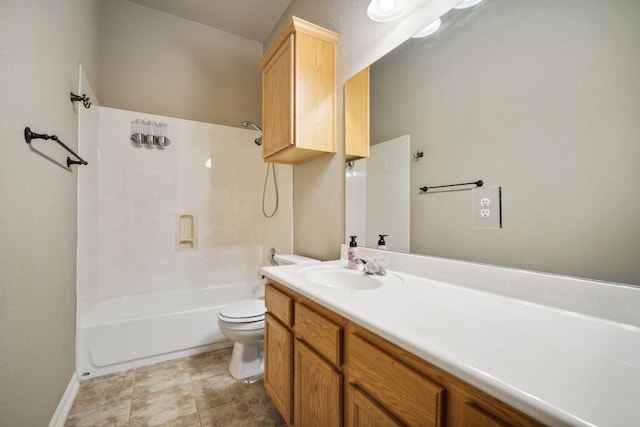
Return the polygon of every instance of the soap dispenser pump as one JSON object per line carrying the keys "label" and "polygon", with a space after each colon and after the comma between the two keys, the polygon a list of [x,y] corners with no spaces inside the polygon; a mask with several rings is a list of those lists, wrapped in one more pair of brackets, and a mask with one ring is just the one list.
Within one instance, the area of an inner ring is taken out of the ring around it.
{"label": "soap dispenser pump", "polygon": [[351,240],[349,244],[348,255],[348,268],[351,269],[357,269],[358,267],[357,262],[356,264],[357,254],[357,246],[356,237],[358,237],[354,235],[349,237]]}
{"label": "soap dispenser pump", "polygon": [[379,240],[377,244],[377,249],[382,250],[387,250],[386,244],[384,238],[389,235],[384,234],[380,234],[379,236]]}

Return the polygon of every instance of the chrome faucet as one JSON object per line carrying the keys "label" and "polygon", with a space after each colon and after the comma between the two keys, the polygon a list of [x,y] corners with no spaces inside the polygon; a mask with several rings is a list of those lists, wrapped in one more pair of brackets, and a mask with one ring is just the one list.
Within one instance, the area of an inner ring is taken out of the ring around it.
{"label": "chrome faucet", "polygon": [[354,261],[363,266],[364,272],[366,274],[383,276],[386,275],[386,270],[383,259],[364,258],[359,258]]}

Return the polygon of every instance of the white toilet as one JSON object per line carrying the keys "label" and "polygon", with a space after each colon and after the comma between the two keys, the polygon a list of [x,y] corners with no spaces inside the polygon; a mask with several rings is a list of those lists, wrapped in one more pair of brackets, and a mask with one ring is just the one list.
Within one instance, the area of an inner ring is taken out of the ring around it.
{"label": "white toilet", "polygon": [[[266,308],[264,299],[244,299],[236,301],[221,309],[218,315],[218,324],[222,334],[234,344],[229,370],[230,374],[237,379],[247,379],[262,375],[264,371],[264,321]],[[280,265],[310,263],[319,263],[319,260],[291,254],[277,255],[273,259]]]}

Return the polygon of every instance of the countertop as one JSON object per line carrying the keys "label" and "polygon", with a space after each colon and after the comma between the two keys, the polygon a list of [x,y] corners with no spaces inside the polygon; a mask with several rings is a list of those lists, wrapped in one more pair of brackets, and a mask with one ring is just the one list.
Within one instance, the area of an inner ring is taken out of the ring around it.
{"label": "countertop", "polygon": [[640,328],[634,326],[563,310],[479,290],[390,270],[390,277],[401,278],[374,289],[339,289],[310,283],[300,271],[311,268],[347,268],[344,259],[319,264],[264,267],[261,271],[264,275],[317,302],[421,358],[441,368],[527,414],[549,425],[614,426],[640,426]]}

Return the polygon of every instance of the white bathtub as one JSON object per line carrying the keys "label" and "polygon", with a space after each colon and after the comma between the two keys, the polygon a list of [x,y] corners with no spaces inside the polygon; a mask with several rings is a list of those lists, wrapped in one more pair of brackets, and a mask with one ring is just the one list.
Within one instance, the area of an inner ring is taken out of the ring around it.
{"label": "white bathtub", "polygon": [[89,306],[79,304],[77,339],[77,374],[80,379],[84,379],[198,353],[232,345],[220,332],[217,321],[217,315],[221,308],[238,299],[264,297],[264,282],[251,282],[196,289],[144,294],[110,298]]}

